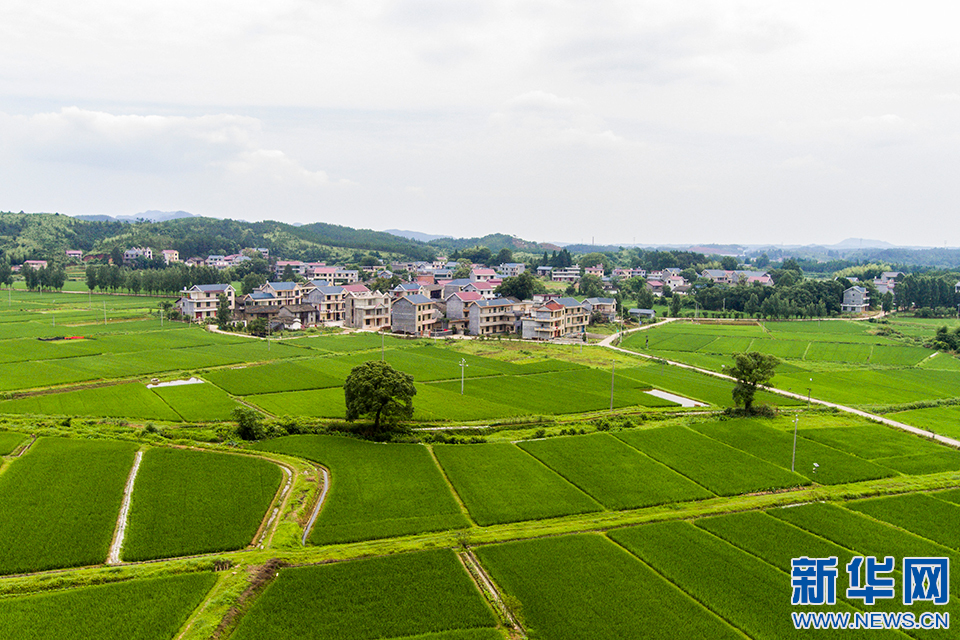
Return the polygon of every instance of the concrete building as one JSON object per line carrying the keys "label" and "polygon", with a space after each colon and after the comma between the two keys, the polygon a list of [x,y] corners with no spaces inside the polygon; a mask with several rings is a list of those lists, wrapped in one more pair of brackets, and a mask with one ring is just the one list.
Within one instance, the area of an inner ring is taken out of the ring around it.
{"label": "concrete building", "polygon": [[847,289],[843,292],[843,300],[841,306],[841,312],[848,313],[862,313],[868,310],[870,300],[866,288],[859,286],[854,286]]}
{"label": "concrete building", "polygon": [[468,334],[473,335],[487,335],[513,333],[515,318],[513,311],[513,302],[505,298],[497,298],[490,300],[477,300],[469,303],[466,310],[468,319]]}
{"label": "concrete building", "polygon": [[345,291],[344,326],[375,331],[383,329],[389,329],[391,321],[391,302],[389,294],[369,290],[364,284],[353,284],[342,287]]}
{"label": "concrete building", "polygon": [[390,324],[392,332],[414,335],[429,335],[437,321],[436,302],[420,294],[414,293],[395,299],[392,303]]}

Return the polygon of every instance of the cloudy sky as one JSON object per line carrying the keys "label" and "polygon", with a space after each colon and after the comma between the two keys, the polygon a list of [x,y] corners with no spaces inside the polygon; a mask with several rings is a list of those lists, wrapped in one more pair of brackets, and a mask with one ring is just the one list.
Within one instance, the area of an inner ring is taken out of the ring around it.
{"label": "cloudy sky", "polygon": [[500,232],[543,241],[618,243],[831,243],[855,236],[915,245],[960,246],[960,39],[956,34],[960,5],[946,2],[727,1],[393,0],[138,0],[5,0],[0,36],[0,210],[122,215],[157,209],[250,220],[322,221],[374,229],[397,228],[460,236]]}

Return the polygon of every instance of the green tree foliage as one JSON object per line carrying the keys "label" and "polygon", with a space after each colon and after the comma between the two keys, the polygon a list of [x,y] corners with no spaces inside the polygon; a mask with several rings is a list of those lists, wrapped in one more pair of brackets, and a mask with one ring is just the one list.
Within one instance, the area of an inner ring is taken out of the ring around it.
{"label": "green tree foliage", "polygon": [[241,284],[241,295],[247,295],[266,283],[266,277],[259,273],[251,272],[244,275]]}
{"label": "green tree foliage", "polygon": [[284,267],[281,278],[281,281],[286,282],[294,282],[298,280],[297,275],[290,264],[288,264]]}
{"label": "green tree foliage", "polygon": [[529,271],[525,271],[517,276],[505,278],[503,282],[493,291],[498,295],[505,297],[513,297],[519,300],[526,300],[531,299],[534,294],[546,292],[546,286]]}
{"label": "green tree foliage", "polygon": [[234,408],[232,414],[233,418],[237,423],[237,434],[241,439],[250,441],[261,439],[267,434],[262,424],[261,414],[254,410],[247,407],[239,407]]}
{"label": "green tree foliage", "polygon": [[413,397],[417,394],[411,375],[394,370],[388,363],[380,361],[370,361],[353,368],[344,383],[346,410],[346,420],[352,421],[365,416],[372,416],[374,421],[370,435],[379,436],[402,420],[409,419],[413,417]]}
{"label": "green tree foliage", "polygon": [[228,297],[224,294],[220,293],[218,299],[216,317],[218,328],[221,330],[225,330],[230,322],[232,313],[230,309],[230,305]]}
{"label": "green tree foliage", "polygon": [[98,285],[98,267],[90,263],[85,270],[85,279],[86,285],[89,291],[93,291]]}
{"label": "green tree foliage", "polygon": [[739,264],[738,260],[734,257],[730,256],[724,256],[721,260],[721,269],[729,271],[737,270]]}
{"label": "green tree foliage", "polygon": [[604,293],[603,287],[603,283],[600,277],[592,274],[586,274],[581,277],[578,284],[580,294],[585,297],[602,297]]}
{"label": "green tree foliage", "polygon": [[469,277],[472,269],[472,261],[466,258],[461,258],[457,260],[458,266],[453,272],[451,276],[455,279],[460,279]]}
{"label": "green tree foliage", "polygon": [[493,262],[498,265],[501,264],[514,262],[514,258],[512,250],[504,246],[497,254]]}
{"label": "green tree foliage", "polygon": [[951,351],[955,352],[960,351],[960,327],[958,327],[951,333],[946,326],[942,326],[937,329],[933,342],[933,348],[943,351]]}
{"label": "green tree foliage", "polygon": [[12,285],[13,281],[13,274],[12,269],[9,263],[6,259],[0,260],[0,284],[8,286]]}
{"label": "green tree foliage", "polygon": [[29,265],[24,264],[20,270],[20,275],[24,278],[27,289],[33,290],[39,287],[39,277],[36,270]]}
{"label": "green tree foliage", "polygon": [[264,317],[257,317],[250,321],[247,326],[247,329],[250,334],[261,338],[267,336],[269,328],[267,319]]}
{"label": "green tree foliage", "polygon": [[774,374],[776,366],[781,362],[774,356],[757,352],[734,353],[734,366],[728,370],[729,375],[735,377],[737,381],[732,393],[735,404],[742,407],[747,414],[752,413],[755,394],[758,388],[767,386]]}
{"label": "green tree foliage", "polygon": [[674,294],[671,299],[670,304],[670,312],[673,317],[679,317],[681,312],[682,298],[679,294]]}

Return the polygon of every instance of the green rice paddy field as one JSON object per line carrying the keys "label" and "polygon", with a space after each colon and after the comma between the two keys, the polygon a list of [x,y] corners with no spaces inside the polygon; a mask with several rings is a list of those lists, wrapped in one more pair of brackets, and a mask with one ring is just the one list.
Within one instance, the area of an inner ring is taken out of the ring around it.
{"label": "green rice paddy field", "polygon": [[122,555],[125,561],[134,561],[208,553],[243,548],[250,544],[280,485],[283,475],[277,464],[253,457],[173,448],[151,448],[144,454],[134,487]]}
{"label": "green rice paddy field", "polygon": [[448,549],[326,565],[284,569],[244,617],[238,630],[232,637],[238,640],[263,638],[363,640],[378,638],[430,638],[454,640],[487,640],[503,637],[495,630],[496,618],[454,553]]}
{"label": "green rice paddy field", "polygon": [[0,624],[4,637],[20,640],[75,640],[80,637],[101,640],[152,640],[172,638],[217,580],[213,573],[193,573],[184,575],[138,580],[15,597],[0,598]]}
{"label": "green rice paddy field", "polygon": [[24,455],[14,460],[0,476],[0,512],[6,515],[0,519],[0,546],[5,550],[0,556],[0,574],[31,572],[55,568],[99,564],[105,561],[114,530],[126,479],[133,464],[136,445],[128,442],[55,438],[39,438]]}

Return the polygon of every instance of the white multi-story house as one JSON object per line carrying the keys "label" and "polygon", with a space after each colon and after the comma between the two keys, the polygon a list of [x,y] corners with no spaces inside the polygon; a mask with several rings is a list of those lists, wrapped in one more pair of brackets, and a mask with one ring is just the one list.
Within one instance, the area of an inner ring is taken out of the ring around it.
{"label": "white multi-story house", "polygon": [[579,281],[580,277],[580,269],[579,265],[575,265],[565,268],[552,270],[552,280],[560,282],[570,282],[574,283]]}
{"label": "white multi-story house", "polygon": [[499,265],[498,270],[499,274],[504,278],[509,277],[514,277],[518,276],[525,271],[526,267],[525,263],[504,263]]}
{"label": "white multi-story house", "polygon": [[215,319],[220,295],[225,295],[229,302],[229,307],[231,311],[235,309],[235,291],[231,284],[212,284],[208,285],[195,285],[189,288],[184,288],[181,293],[181,297],[176,304],[179,312],[197,322],[202,322],[208,319]]}
{"label": "white multi-story house", "polygon": [[345,291],[342,286],[330,285],[320,281],[310,283],[314,286],[304,295],[303,302],[314,305],[318,312],[318,322],[326,324],[343,322],[345,312]]}
{"label": "white multi-story house", "polygon": [[123,255],[123,261],[124,265],[129,265],[141,258],[145,260],[152,260],[153,256],[152,248],[146,247],[133,247],[125,251]]}

